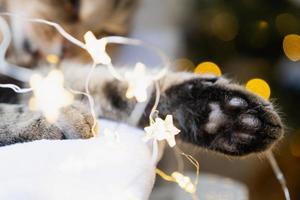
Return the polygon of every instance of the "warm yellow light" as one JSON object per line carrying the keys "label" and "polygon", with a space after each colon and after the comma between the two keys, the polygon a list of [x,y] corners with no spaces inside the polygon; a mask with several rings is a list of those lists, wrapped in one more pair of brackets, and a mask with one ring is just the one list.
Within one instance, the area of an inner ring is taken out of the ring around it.
{"label": "warm yellow light", "polygon": [[192,194],[196,192],[196,188],[189,177],[188,176],[184,176],[184,175],[178,172],[173,172],[171,175],[175,180],[177,184],[187,192]]}
{"label": "warm yellow light", "polygon": [[293,135],[294,135],[290,140],[290,146],[289,144],[291,154],[296,157],[300,157],[300,129],[296,130],[298,131],[295,131]]}
{"label": "warm yellow light", "polygon": [[190,60],[185,58],[180,58],[182,59],[178,59],[173,62],[173,66],[177,69],[175,70],[182,71],[192,71],[195,67],[194,63]]}
{"label": "warm yellow light", "polygon": [[275,24],[278,31],[282,36],[293,33],[298,32],[299,28],[300,28],[299,23],[299,22],[298,18],[294,15],[290,13],[280,13],[275,19]]}
{"label": "warm yellow light", "polygon": [[221,76],[222,74],[221,70],[220,69],[215,63],[211,62],[204,62],[200,63],[195,69],[194,72],[197,74],[210,74],[216,76]]}
{"label": "warm yellow light", "polygon": [[260,20],[258,23],[259,30],[260,29],[265,29],[269,27],[267,26],[269,26],[267,21],[263,20]]}
{"label": "warm yellow light", "polygon": [[63,84],[64,81],[62,71],[54,70],[49,73],[47,77],[43,77],[37,74],[33,75],[30,80],[30,85],[33,89],[33,96],[29,102],[29,106],[31,110],[40,110],[48,121],[51,123],[53,123],[58,119],[59,113],[60,108],[70,105],[73,101],[73,95],[64,89]]}
{"label": "warm yellow light", "polygon": [[238,22],[236,17],[230,13],[220,13],[213,17],[210,24],[211,24],[211,31],[215,36],[221,40],[226,41],[230,41],[234,39],[238,33]]}
{"label": "warm yellow light", "polygon": [[196,188],[195,184],[193,184],[190,178],[191,177],[186,176],[181,173],[176,171],[171,174],[171,176],[168,175],[161,170],[157,168],[155,170],[158,175],[165,180],[170,182],[174,182],[176,183],[183,189],[187,192],[193,194],[196,192]]}
{"label": "warm yellow light", "polygon": [[106,64],[111,64],[111,59],[109,55],[107,54],[106,49],[107,41],[105,38],[99,39],[96,38],[94,34],[90,31],[89,31],[84,35],[85,45],[86,49],[96,64],[103,64],[108,65]]}
{"label": "warm yellow light", "polygon": [[131,98],[135,97],[138,102],[143,102],[147,100],[147,88],[151,85],[151,81],[149,77],[149,76],[146,75],[146,66],[142,63],[137,63],[133,71],[129,71],[125,73],[125,79],[127,80],[128,84],[128,88],[126,93],[126,97],[130,99]]}
{"label": "warm yellow light", "polygon": [[266,100],[268,100],[270,96],[271,92],[271,90],[267,82],[261,79],[255,78],[257,79],[252,79],[248,81],[246,85],[246,89],[252,92],[265,99]]}
{"label": "warm yellow light", "polygon": [[146,133],[145,140],[154,139],[159,140],[157,141],[165,140],[167,141],[170,147],[174,147],[176,144],[175,135],[179,134],[180,130],[175,127],[173,123],[173,116],[168,114],[164,120],[158,117],[156,118],[154,123],[149,126],[145,127],[144,129]]}
{"label": "warm yellow light", "polygon": [[59,60],[58,56],[57,56],[53,54],[48,54],[50,55],[47,55],[46,60],[50,63],[52,64],[56,64],[60,61]]}
{"label": "warm yellow light", "polygon": [[283,49],[285,54],[290,60],[295,61],[296,61],[300,60],[300,36],[296,34],[290,34],[286,36],[285,37],[283,41]]}

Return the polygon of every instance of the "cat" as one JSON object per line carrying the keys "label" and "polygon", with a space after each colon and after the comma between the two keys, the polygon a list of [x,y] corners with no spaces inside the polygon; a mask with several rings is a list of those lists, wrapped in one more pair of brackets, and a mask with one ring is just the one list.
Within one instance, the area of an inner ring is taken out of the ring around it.
{"label": "cat", "polygon": [[[187,72],[175,72],[169,71],[166,76],[159,81],[159,85],[161,92],[161,98],[158,106],[159,116],[164,119],[167,114],[172,114],[174,118],[174,123],[182,132],[177,136],[184,141],[194,144],[200,147],[233,156],[241,156],[265,151],[273,146],[273,145],[283,137],[284,127],[280,118],[273,107],[271,103],[248,91],[243,87],[230,81],[224,77],[220,77],[197,75]],[[22,138],[23,141],[35,139],[48,138],[58,139],[65,138],[85,138],[92,137],[91,131],[88,132],[84,129],[78,128],[83,125],[91,127],[91,116],[87,110],[83,105],[88,105],[81,100],[81,103],[77,103],[69,107],[65,108],[61,115],[65,118],[64,124],[76,124],[78,132],[76,137],[69,133],[64,133],[60,120],[56,123],[52,125],[48,124],[44,117],[40,114],[24,125],[23,119],[34,114],[26,109],[20,109],[19,105],[13,106],[14,112],[2,112],[2,122],[0,125],[0,135],[5,136],[7,131],[7,127],[16,127],[19,131],[10,130],[16,135],[7,144],[18,142],[18,138]],[[115,80],[105,67],[98,66],[92,77],[90,90],[95,99],[97,117],[101,117],[124,121],[129,117],[133,108],[136,103],[136,99],[127,99],[125,95],[127,88],[127,83]],[[63,69],[68,85],[77,90],[84,90],[84,75],[88,74],[90,67],[84,67],[78,64],[66,63]],[[148,117],[154,102],[154,93],[153,93],[144,113],[137,125],[142,128],[150,124]],[[68,109],[77,109],[81,115],[81,122],[78,116],[67,113],[73,113]],[[23,135],[28,133],[28,130],[34,129],[28,137]],[[18,122],[28,129],[19,128]],[[82,96],[77,96],[78,101],[85,98]],[[55,138],[48,134],[55,134]],[[35,128],[39,122],[39,128]],[[2,145],[6,145],[2,140]],[[1,105],[2,108],[6,106]]]}
{"label": "cat", "polygon": [[[175,124],[182,132],[177,136],[184,141],[194,144],[200,147],[233,156],[242,156],[267,150],[282,138],[284,130],[281,120],[271,103],[248,91],[243,87],[223,77],[208,77],[186,72],[170,72],[159,81],[161,96],[158,108],[160,117],[164,118],[168,113],[173,115]],[[88,0],[77,1],[39,0],[30,1],[30,5],[18,0],[10,0],[6,2],[6,10],[19,13],[29,17],[37,17],[59,22],[71,33],[82,35],[88,30],[94,31],[100,37],[107,34],[124,35],[130,30],[130,19],[138,1],[132,0],[116,0],[112,1],[98,0],[92,3]],[[1,119],[0,128],[0,146],[40,139],[65,139],[88,138],[93,136],[91,130],[93,121],[86,102],[82,102],[83,97],[79,97],[75,103],[62,109],[61,115],[56,123],[52,124],[48,123],[40,112],[31,112],[24,103],[29,99],[25,98],[23,104],[14,105],[10,104],[0,104]],[[36,65],[31,63],[39,61],[41,57],[54,52],[71,61],[61,63],[67,83],[73,89],[84,90],[84,78],[90,69],[83,64],[89,58],[87,54],[67,45],[59,35],[50,28],[41,25],[21,24],[16,20],[12,20],[12,24],[14,35],[16,54],[21,56],[11,56],[18,63],[30,63],[29,66]],[[95,99],[97,117],[103,117],[118,120],[126,120],[137,101],[133,99],[128,100],[125,96],[127,87],[126,83],[117,81],[102,67],[98,67],[93,75],[90,91]],[[137,125],[142,128],[149,125],[148,116],[154,101],[154,93],[151,98],[141,119]],[[100,13],[104,14],[102,23],[93,21]],[[119,8],[125,12],[113,12],[107,8],[115,9]],[[98,10],[103,9],[106,14]]]}
{"label": "cat", "polygon": [[[20,0],[0,0],[0,11],[14,13],[24,17],[45,19],[51,21],[61,24],[66,31],[81,40],[84,33],[90,30],[98,37],[110,35],[117,35],[126,36],[130,31],[134,14],[139,4],[140,0],[32,0],[28,1]],[[12,43],[7,54],[7,60],[12,63],[25,67],[33,69],[38,67],[46,61],[45,57],[49,54],[54,54],[59,55],[61,59],[65,59],[76,60],[77,62],[86,63],[90,61],[89,55],[83,50],[73,45],[67,41],[52,27],[42,24],[33,24],[13,17],[6,20],[10,24],[12,31]],[[0,88],[0,102],[5,103],[18,103],[20,97],[13,92]],[[22,87],[23,83],[10,77],[0,74],[0,83],[13,83]],[[107,50],[110,52],[116,51],[114,47],[109,46]]]}
{"label": "cat", "polygon": [[[66,31],[81,40],[84,33],[90,30],[99,38],[109,35],[114,35],[125,36],[130,32],[132,20],[140,0],[32,0],[28,1],[20,0],[2,0],[1,4],[4,11],[15,13],[22,16],[30,18],[39,18],[59,23]],[[90,61],[90,57],[85,51],[78,48],[67,41],[52,27],[45,25],[25,22],[19,19],[11,18],[10,21],[12,27],[14,52],[13,56],[13,62],[16,62],[23,66],[31,66],[38,65],[37,61],[42,60],[41,57],[45,57],[49,54],[54,54],[59,55],[65,59],[69,58],[73,60],[75,59],[80,62],[86,62]]]}

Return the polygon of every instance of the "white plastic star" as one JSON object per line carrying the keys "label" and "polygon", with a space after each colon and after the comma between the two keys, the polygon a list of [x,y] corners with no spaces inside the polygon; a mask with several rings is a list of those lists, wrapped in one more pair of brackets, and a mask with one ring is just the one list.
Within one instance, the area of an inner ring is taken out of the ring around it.
{"label": "white plastic star", "polygon": [[146,74],[146,68],[144,64],[142,63],[137,63],[133,71],[125,73],[125,78],[128,83],[128,90],[127,88],[126,96],[127,98],[131,98],[135,97],[136,98],[138,102],[142,102],[146,101],[147,97],[147,88],[150,86],[151,82],[150,78]]}
{"label": "white plastic star", "polygon": [[59,113],[60,108],[70,105],[73,101],[73,95],[66,90],[63,86],[64,81],[62,72],[57,70],[53,70],[45,77],[40,76],[42,75],[35,74],[31,77],[30,81],[30,85],[33,89],[33,96],[30,100],[29,105],[30,109],[35,110],[40,110],[49,122],[53,123],[57,120]]}
{"label": "white plastic star", "polygon": [[173,123],[173,119],[172,115],[167,115],[165,120],[164,120],[160,118],[156,118],[154,123],[153,124],[149,126],[144,128],[144,129],[146,133],[146,140],[153,138],[160,141],[166,139],[170,147],[174,147],[176,145],[175,136],[176,135],[181,131],[175,127]]}
{"label": "white plastic star", "polygon": [[99,39],[96,38],[94,34],[90,31],[86,32],[88,33],[85,33],[84,37],[86,48],[86,49],[91,56],[93,60],[96,64],[109,64],[111,63],[111,59],[109,55],[107,54],[106,49],[107,42],[105,38]]}
{"label": "white plastic star", "polygon": [[173,177],[180,187],[184,189],[185,191],[193,194],[194,192],[195,194],[196,188],[189,177],[188,176],[184,176],[184,175],[178,172],[173,172],[171,176]]}

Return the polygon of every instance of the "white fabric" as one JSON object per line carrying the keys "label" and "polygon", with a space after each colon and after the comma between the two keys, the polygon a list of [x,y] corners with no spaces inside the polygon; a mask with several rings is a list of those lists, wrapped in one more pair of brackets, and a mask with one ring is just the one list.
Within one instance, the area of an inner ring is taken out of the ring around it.
{"label": "white fabric", "polygon": [[[99,137],[87,140],[60,140],[54,141],[44,140],[21,144],[12,145],[0,148],[0,199],[11,200],[101,200],[120,200],[143,200],[148,198],[152,189],[155,177],[155,166],[151,163],[152,149],[141,140],[143,131],[124,124],[118,125],[117,123],[101,119],[100,124],[101,129]],[[115,138],[111,133],[108,137],[103,134],[105,128],[116,129],[118,134]]]}

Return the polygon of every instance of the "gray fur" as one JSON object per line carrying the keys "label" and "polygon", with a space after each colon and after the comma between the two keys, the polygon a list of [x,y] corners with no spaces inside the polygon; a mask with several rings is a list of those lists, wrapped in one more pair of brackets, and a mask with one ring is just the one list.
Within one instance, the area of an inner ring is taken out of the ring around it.
{"label": "gray fur", "polygon": [[56,123],[52,124],[47,121],[40,112],[34,112],[29,110],[27,106],[21,105],[4,104],[0,104],[0,146],[3,146],[16,143],[25,142],[36,140],[45,139],[66,139],[87,138],[92,137],[91,129],[93,122],[92,118],[86,107],[81,104],[77,102],[70,106],[62,109],[59,118]]}
{"label": "gray fur", "polygon": [[[273,146],[283,135],[283,125],[278,115],[269,102],[247,91],[243,87],[233,83],[224,78],[215,78],[199,76],[191,73],[170,71],[159,82],[161,93],[161,98],[158,109],[162,118],[169,114],[173,114],[176,126],[181,129],[180,138],[186,141],[205,148],[231,155],[245,155],[250,153],[263,151]],[[31,112],[24,108],[22,112],[17,112],[17,106],[12,110],[11,106],[5,105],[0,106],[5,110],[3,117],[4,122],[2,126],[2,139],[4,144],[48,138],[56,139],[69,138],[86,138],[91,137],[91,117],[88,113],[86,99],[81,96],[76,97],[82,101],[62,110],[62,115],[56,124],[52,125],[48,124],[40,114]],[[91,79],[90,90],[95,100],[96,113],[98,117],[108,118],[125,121],[130,115],[131,111],[136,103],[135,99],[124,98],[128,83],[116,81],[104,66],[98,66],[95,70]],[[67,62],[61,64],[67,82],[66,87],[76,90],[84,91],[85,79],[90,69],[90,65],[84,66]],[[140,128],[149,124],[148,118],[154,99],[153,95],[139,123]],[[11,109],[10,113],[6,111],[7,106]],[[24,126],[24,120],[29,120]],[[124,70],[119,70],[122,75]],[[27,136],[24,140],[23,134]],[[40,128],[37,128],[37,121]]]}
{"label": "gray fur", "polygon": [[[171,113],[177,127],[181,129],[179,137],[183,140],[204,148],[231,155],[240,156],[263,151],[272,147],[283,135],[283,125],[279,116],[270,103],[247,91],[241,86],[221,77],[199,76],[191,73],[177,72],[168,72],[166,76],[159,81],[161,96],[158,108],[162,118]],[[71,3],[77,1],[57,0],[34,0],[29,3],[19,0],[0,0],[5,2],[7,11],[15,12],[29,17],[42,18],[57,22],[63,25],[66,30],[79,38],[88,30],[92,31],[99,37],[109,34],[126,35],[129,30],[130,22],[138,0],[81,0],[80,5]],[[24,95],[21,102],[25,106],[17,105],[0,104],[0,146],[41,139],[65,139],[88,138],[92,136],[91,129],[93,121],[88,109],[86,98],[78,95],[75,104],[62,109],[58,121],[53,124],[48,123],[40,113],[28,110],[27,105],[28,99]],[[60,63],[65,75],[66,87],[76,90],[84,91],[85,78],[90,70],[90,66],[84,66],[78,62],[85,63],[90,60],[89,56],[81,50],[65,42],[61,36],[50,27],[26,23],[12,19],[11,24],[13,30],[14,52],[9,58],[20,65],[31,66],[51,52],[73,61]],[[97,116],[124,121],[128,118],[136,103],[135,99],[126,100],[125,95],[128,83],[116,81],[105,67],[98,66],[93,75],[90,86],[90,90],[95,100],[95,107]],[[153,94],[139,123],[140,128],[149,124],[148,116],[155,100]]]}

